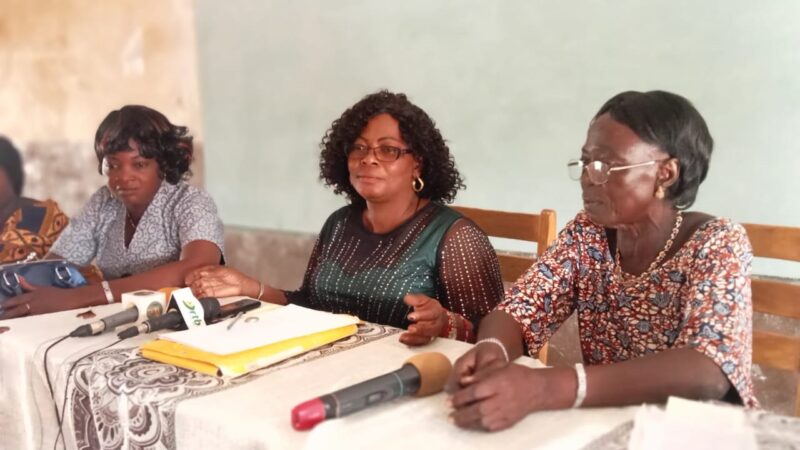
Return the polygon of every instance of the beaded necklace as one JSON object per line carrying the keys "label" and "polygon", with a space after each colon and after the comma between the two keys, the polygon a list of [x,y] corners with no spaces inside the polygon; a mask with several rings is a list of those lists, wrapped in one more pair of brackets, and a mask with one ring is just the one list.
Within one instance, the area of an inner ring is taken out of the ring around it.
{"label": "beaded necklace", "polygon": [[[666,256],[667,252],[670,250],[679,231],[683,219],[682,212],[678,211],[676,215],[676,219],[669,238],[663,248],[645,271],[631,279],[624,281],[623,284],[628,285],[641,282],[650,275],[651,272],[655,270]],[[627,274],[622,271],[621,264],[621,253],[617,242],[615,258],[615,271],[618,276],[628,275],[628,277],[633,277],[633,275]]]}

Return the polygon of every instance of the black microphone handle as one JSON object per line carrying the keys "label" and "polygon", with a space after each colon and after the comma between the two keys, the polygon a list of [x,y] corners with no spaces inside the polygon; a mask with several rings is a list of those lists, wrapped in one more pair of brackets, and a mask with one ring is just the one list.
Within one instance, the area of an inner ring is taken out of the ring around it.
{"label": "black microphone handle", "polygon": [[163,329],[169,329],[177,327],[183,323],[183,319],[180,311],[176,309],[173,309],[162,315],[155,317],[144,322],[147,326],[147,333]]}
{"label": "black microphone handle", "polygon": [[101,319],[102,323],[104,324],[103,331],[108,330],[112,330],[118,326],[136,321],[139,316],[139,309],[135,306],[131,306],[124,310],[110,316]]}
{"label": "black microphone handle", "polygon": [[127,323],[135,322],[139,314],[138,308],[134,305],[121,311],[96,321],[80,326],[71,332],[69,336],[76,337],[85,337],[99,334],[107,330],[112,329],[120,325]]}
{"label": "black microphone handle", "polygon": [[[181,312],[177,309],[172,309],[162,315],[154,317],[136,326],[130,327],[117,335],[122,339],[132,337],[144,333],[149,333],[160,330],[177,328],[185,324]],[[207,323],[219,314],[219,303],[216,299],[206,298],[199,300],[204,309],[204,320]]]}
{"label": "black microphone handle", "polygon": [[[148,324],[149,332],[158,331],[158,330],[175,328],[185,324],[181,313],[179,310],[175,309],[163,315],[155,317],[145,322]],[[204,298],[199,301],[203,308],[204,312],[204,321],[207,323],[217,316],[219,312],[219,304],[218,300],[211,298]]]}
{"label": "black microphone handle", "polygon": [[325,407],[325,419],[345,416],[376,404],[386,402],[401,396],[415,394],[420,386],[420,373],[412,364],[404,364],[400,369],[365,381],[335,392],[319,397]]}
{"label": "black microphone handle", "polygon": [[144,334],[148,332],[148,326],[143,323],[137,325],[131,326],[118,333],[117,335],[119,339],[125,339],[137,336],[140,334]]}
{"label": "black microphone handle", "polygon": [[[246,299],[248,298],[224,305],[220,305],[218,316],[219,318],[231,316],[258,308],[262,305],[262,301],[251,299]],[[214,299],[213,297],[209,297],[207,298]]]}

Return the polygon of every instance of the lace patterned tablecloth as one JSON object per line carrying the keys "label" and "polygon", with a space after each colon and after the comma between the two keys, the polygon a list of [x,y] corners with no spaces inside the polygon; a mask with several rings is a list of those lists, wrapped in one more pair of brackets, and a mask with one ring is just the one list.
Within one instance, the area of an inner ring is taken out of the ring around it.
{"label": "lace patterned tablecloth", "polygon": [[77,449],[111,449],[128,448],[132,449],[175,448],[175,412],[177,404],[183,400],[206,395],[247,383],[269,373],[356,347],[380,338],[400,333],[400,329],[374,324],[362,324],[355,335],[289,359],[275,365],[232,379],[220,378],[142,358],[137,348],[105,350],[80,362],[76,367],[70,392],[68,408]]}

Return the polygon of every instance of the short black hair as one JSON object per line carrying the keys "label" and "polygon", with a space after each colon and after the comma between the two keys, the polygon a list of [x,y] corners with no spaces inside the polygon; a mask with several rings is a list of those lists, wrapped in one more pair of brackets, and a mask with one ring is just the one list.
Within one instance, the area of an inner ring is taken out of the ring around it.
{"label": "short black hair", "polygon": [[138,144],[140,155],[145,158],[155,159],[163,176],[169,183],[174,184],[191,176],[190,165],[193,159],[193,138],[189,135],[187,127],[174,125],[161,113],[148,107],[139,105],[128,105],[109,113],[99,126],[95,136],[95,151],[97,156],[99,173],[103,173],[103,161],[106,156],[130,149],[129,141],[133,140]]}
{"label": "short black hair", "polygon": [[0,135],[0,166],[5,172],[13,190],[16,196],[20,196],[24,183],[24,174],[21,156],[16,147],[12,144],[10,140]]}
{"label": "short black hair", "polygon": [[320,143],[320,178],[327,186],[331,186],[336,194],[344,193],[352,204],[363,206],[365,201],[350,183],[346,150],[354,143],[371,118],[384,113],[391,115],[398,123],[402,138],[408,145],[413,156],[421,162],[421,177],[424,182],[424,187],[417,195],[439,202],[448,203],[453,201],[458,190],[465,188],[463,179],[455,166],[455,162],[440,132],[431,118],[422,109],[410,102],[405,94],[382,90],[365,97],[343,113],[339,118],[334,121]]}
{"label": "short black hair", "polygon": [[703,118],[690,101],[679,95],[663,91],[652,91],[646,92],[628,91],[616,95],[605,103],[596,114],[595,118],[607,113],[616,121],[627,126],[642,140],[659,148],[680,162],[680,173],[678,181],[668,188],[666,197],[679,209],[688,209],[695,201],[699,187],[706,177],[713,148],[713,139]]}

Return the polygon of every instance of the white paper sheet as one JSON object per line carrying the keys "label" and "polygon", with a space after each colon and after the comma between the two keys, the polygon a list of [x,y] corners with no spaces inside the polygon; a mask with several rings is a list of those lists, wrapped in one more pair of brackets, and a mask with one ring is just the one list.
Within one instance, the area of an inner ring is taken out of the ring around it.
{"label": "white paper sheet", "polygon": [[681,398],[670,397],[664,410],[652,405],[643,405],[636,415],[628,446],[629,450],[715,449],[757,450],[754,428],[747,422],[744,409],[738,407],[686,400]]}
{"label": "white paper sheet", "polygon": [[359,319],[353,316],[333,314],[292,305],[261,311],[261,308],[252,311],[237,320],[233,327],[228,329],[231,319],[205,327],[164,334],[158,338],[169,340],[204,351],[220,355],[226,355],[283,341],[358,323]]}

